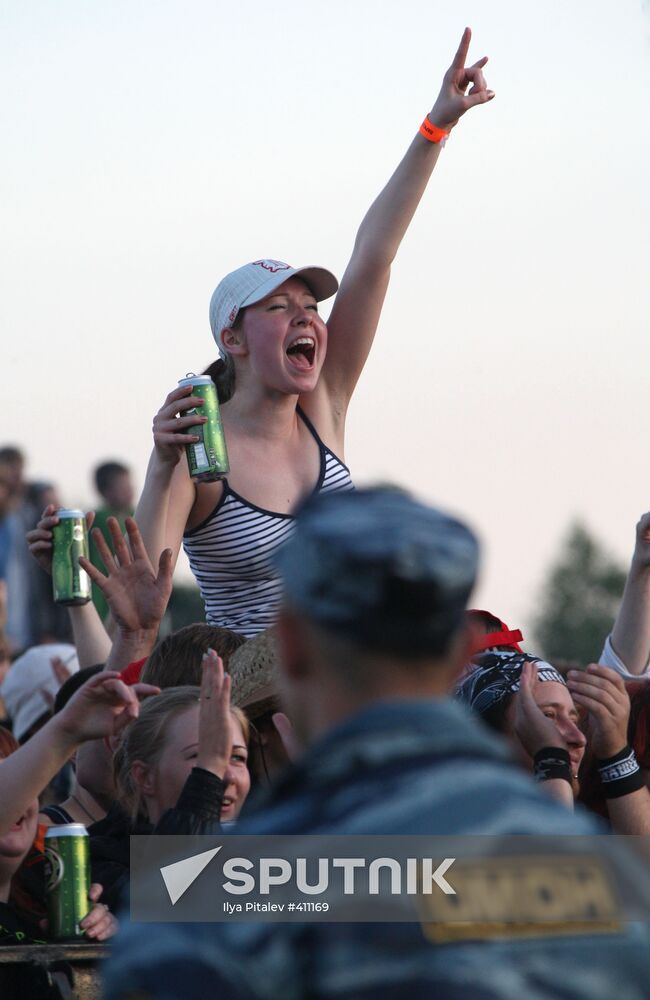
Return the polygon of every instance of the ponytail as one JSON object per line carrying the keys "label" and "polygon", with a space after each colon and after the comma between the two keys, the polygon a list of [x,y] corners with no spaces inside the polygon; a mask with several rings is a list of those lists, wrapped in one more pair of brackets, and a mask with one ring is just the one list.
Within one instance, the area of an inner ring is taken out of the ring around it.
{"label": "ponytail", "polygon": [[211,378],[216,387],[219,402],[223,404],[231,398],[235,390],[235,369],[234,362],[231,355],[227,354],[224,358],[220,357],[205,370],[203,374]]}

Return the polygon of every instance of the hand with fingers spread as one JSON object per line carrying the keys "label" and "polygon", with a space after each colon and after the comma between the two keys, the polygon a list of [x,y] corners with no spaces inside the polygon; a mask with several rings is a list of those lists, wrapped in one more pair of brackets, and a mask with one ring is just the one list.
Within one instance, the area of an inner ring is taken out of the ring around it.
{"label": "hand with fingers spread", "polygon": [[[59,523],[59,519],[56,515],[56,507],[48,504],[35,528],[26,533],[26,537],[31,555],[46,572],[51,576],[52,568],[52,557],[53,539],[52,528]],[[86,522],[89,532],[92,526],[95,516],[94,512],[87,512],[86,517]]]}
{"label": "hand with fingers spread", "polygon": [[585,671],[573,670],[568,673],[568,686],[574,701],[588,712],[589,740],[595,754],[599,759],[607,759],[616,755],[627,745],[627,733],[630,710],[630,699],[623,678],[615,671],[602,665],[590,664]]}
{"label": "hand with fingers spread", "polygon": [[200,692],[198,753],[196,764],[223,779],[231,759],[234,734],[230,702],[231,682],[230,675],[224,672],[223,662],[216,652],[211,649],[202,657],[202,678]]}
{"label": "hand with fingers spread", "polygon": [[105,575],[82,556],[79,561],[92,580],[102,591],[118,629],[125,632],[156,632],[164,614],[172,588],[172,551],[166,548],[160,556],[157,574],[152,566],[134,518],[127,518],[125,524],[128,537],[128,543],[122,534],[117,519],[110,517],[107,521],[113,544],[115,556],[111,551],[102,534],[97,528],[93,532],[93,539],[106,570]]}
{"label": "hand with fingers spread", "polygon": [[554,721],[546,716],[535,700],[535,691],[539,682],[537,678],[537,669],[535,663],[527,662],[523,665],[520,681],[520,687],[516,701],[514,724],[515,732],[527,753],[533,759],[538,751],[550,747],[561,747],[568,750],[566,742],[562,737]]}
{"label": "hand with fingers spread", "polygon": [[200,436],[192,432],[191,428],[207,422],[207,417],[196,414],[185,414],[185,411],[201,406],[204,402],[202,398],[191,396],[193,386],[187,385],[178,388],[169,393],[163,405],[154,418],[153,423],[153,435],[156,455],[162,464],[174,466],[181,460],[185,446],[200,441]]}
{"label": "hand with fingers spread", "polygon": [[451,64],[444,77],[440,93],[428,117],[433,124],[448,131],[455,126],[461,116],[472,107],[492,100],[496,94],[488,88],[482,71],[489,57],[483,57],[469,67],[465,66],[471,38],[471,30],[467,27],[464,32],[458,49]]}

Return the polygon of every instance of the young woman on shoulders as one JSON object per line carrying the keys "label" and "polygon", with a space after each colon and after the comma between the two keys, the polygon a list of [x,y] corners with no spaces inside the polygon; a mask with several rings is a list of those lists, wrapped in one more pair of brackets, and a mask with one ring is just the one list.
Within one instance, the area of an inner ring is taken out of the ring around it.
{"label": "young woman on shoulders", "polygon": [[211,327],[222,358],[209,370],[216,375],[231,471],[224,482],[195,485],[190,478],[183,454],[185,444],[199,440],[190,430],[202,419],[184,413],[200,403],[187,385],[170,393],[154,420],[154,447],[136,517],[154,566],[164,548],[171,548],[175,559],[183,540],[205,602],[208,621],[253,636],[273,623],[280,592],[270,564],[272,553],[291,531],[294,509],[310,492],[351,488],[352,483],[343,459],[346,411],[373,342],[389,281],[391,265],[437,161],[445,137],[467,110],[494,98],[482,75],[486,57],[465,68],[471,33],[466,29],[437,99],[402,160],[362,222],[327,325],[318,314],[318,303],[336,293],[338,286],[333,274],[319,267],[293,268],[280,260],[258,260],[227,275],[214,292],[210,307]]}

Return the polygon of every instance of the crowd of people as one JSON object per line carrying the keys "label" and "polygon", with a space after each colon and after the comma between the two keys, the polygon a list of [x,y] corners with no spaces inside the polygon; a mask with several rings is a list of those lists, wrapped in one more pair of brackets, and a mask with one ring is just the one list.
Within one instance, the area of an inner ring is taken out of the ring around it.
{"label": "crowd of people", "polygon": [[[57,484],[41,480],[29,481],[25,475],[27,460],[24,451],[15,445],[0,446],[0,621],[2,640],[0,655],[3,665],[18,653],[36,645],[52,642],[68,642],[73,635],[66,610],[54,603],[51,584],[37,568],[30,556],[26,533],[36,527],[45,506],[60,510],[64,505]],[[99,502],[94,512],[94,524],[107,536],[106,523],[109,516],[116,517],[123,527],[124,518],[133,513],[134,491],[130,469],[121,462],[110,460],[98,464],[93,471],[92,480]],[[100,589],[93,590],[93,600],[103,620],[108,612]],[[95,565],[100,565],[94,543],[91,539],[91,559]]]}
{"label": "crowd of people", "polygon": [[[62,504],[53,485],[26,483],[21,449],[0,448],[0,581],[4,581],[0,754],[0,945],[46,942],[44,836],[50,825],[81,823],[89,833],[92,886],[82,930],[88,940],[108,941],[129,909],[131,834],[545,834],[650,834],[648,721],[650,704],[650,514],[642,517],[620,609],[599,662],[564,671],[522,648],[523,636],[490,611],[467,610],[478,566],[479,545],[468,527],[395,488],[356,489],[344,458],[346,412],[376,331],[393,261],[448,136],[468,110],[493,99],[483,75],[486,58],[466,67],[470,36],[467,29],[430,112],[389,182],[364,217],[341,285],[327,269],[261,258],[225,276],[212,295],[209,320],[220,357],[208,370],[218,390],[231,470],[219,482],[193,482],[183,454],[198,439],[200,399],[189,385],[171,391],[153,421],[154,448],[136,510],[129,468],[113,460],[96,468],[95,482],[103,507],[86,515],[93,549],[80,563],[93,582],[93,601],[63,609],[51,600],[52,534]],[[162,925],[155,932],[126,920],[106,965],[106,998],[287,997],[390,998],[408,990],[411,997],[477,998],[644,996],[650,968],[647,927],[621,919],[613,926],[500,927],[496,935],[480,927],[460,942],[433,942],[417,924]],[[205,621],[160,636],[180,545],[184,545],[205,604]],[[36,998],[33,976],[33,970],[15,967],[12,988]],[[337,295],[327,326],[318,314],[318,302]]]}

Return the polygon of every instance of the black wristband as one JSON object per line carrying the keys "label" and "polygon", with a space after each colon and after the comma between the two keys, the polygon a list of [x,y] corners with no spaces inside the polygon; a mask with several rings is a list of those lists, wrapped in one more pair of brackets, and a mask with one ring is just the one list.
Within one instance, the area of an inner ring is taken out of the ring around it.
{"label": "black wristband", "polygon": [[562,779],[572,784],[572,776],[569,753],[566,749],[557,747],[544,747],[536,753],[534,759],[534,776],[537,781],[545,781],[557,779]]}
{"label": "black wristband", "polygon": [[612,757],[598,760],[598,769],[603,790],[606,799],[617,798],[635,792],[644,787],[645,783],[633,749],[627,744],[621,751]]}

